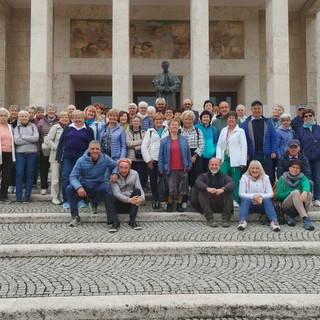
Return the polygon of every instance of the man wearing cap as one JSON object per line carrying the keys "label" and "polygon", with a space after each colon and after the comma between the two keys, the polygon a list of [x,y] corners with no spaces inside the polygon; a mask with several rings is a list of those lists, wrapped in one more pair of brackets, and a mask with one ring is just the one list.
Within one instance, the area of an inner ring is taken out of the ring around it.
{"label": "man wearing cap", "polygon": [[131,169],[131,160],[126,158],[118,159],[118,178],[116,182],[111,183],[111,187],[112,193],[107,194],[106,199],[107,219],[109,224],[113,224],[109,232],[113,233],[118,231],[120,227],[120,222],[117,213],[129,213],[129,226],[136,231],[142,229],[136,221],[136,218],[139,206],[145,201],[145,197],[143,189],[142,189],[138,173],[134,170]]}
{"label": "man wearing cap", "polygon": [[251,104],[251,115],[242,123],[241,128],[245,130],[246,135],[248,151],[248,159],[249,163],[253,160],[258,160],[262,165],[266,173],[269,177],[271,184],[273,185],[275,181],[275,172],[273,164],[273,159],[277,158],[278,147],[277,142],[277,136],[276,131],[270,119],[262,116],[262,103],[258,100],[254,100]]}
{"label": "man wearing cap", "polygon": [[89,144],[88,150],[78,159],[69,177],[70,184],[66,189],[67,198],[70,205],[72,219],[69,224],[70,227],[74,227],[79,225],[81,221],[79,216],[77,202],[82,198],[92,198],[92,209],[93,213],[97,213],[97,208],[100,202],[104,200],[106,206],[106,195],[109,191],[109,183],[105,182],[104,175],[107,168],[112,172],[110,179],[111,182],[115,182],[118,178],[117,171],[117,163],[108,156],[101,152],[101,146],[98,140],[92,140]]}
{"label": "man wearing cap", "polygon": [[303,112],[306,108],[306,106],[302,104],[299,104],[297,110],[297,115],[291,122],[291,126],[295,133],[302,126],[304,122],[303,117]]}
{"label": "man wearing cap", "polygon": [[288,149],[283,156],[278,159],[277,170],[277,175],[278,179],[282,176],[284,172],[288,171],[289,166],[289,162],[292,160],[300,160],[304,169],[302,171],[308,179],[311,180],[311,171],[308,159],[306,157],[301,150],[300,145],[300,141],[296,139],[293,139],[289,141],[288,145]]}

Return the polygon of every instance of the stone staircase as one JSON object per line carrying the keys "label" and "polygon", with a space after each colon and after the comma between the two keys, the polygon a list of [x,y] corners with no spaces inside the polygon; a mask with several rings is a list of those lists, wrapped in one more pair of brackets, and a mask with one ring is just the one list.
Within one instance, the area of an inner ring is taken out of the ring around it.
{"label": "stone staircase", "polygon": [[216,320],[265,319],[320,319],[320,213],[317,208],[312,208],[311,216],[316,229],[310,232],[303,230],[301,221],[294,227],[282,226],[281,232],[272,232],[269,227],[258,222],[259,214],[251,215],[247,231],[241,232],[236,229],[240,214],[235,210],[230,228],[211,228],[206,226],[204,217],[190,209],[185,213],[153,211],[149,201],[138,213],[138,219],[142,227],[140,231],[133,230],[127,225],[128,215],[120,215],[121,227],[116,234],[109,233],[103,206],[99,206],[98,214],[92,215],[88,207],[79,210],[83,224],[76,228],[67,227],[70,217],[68,211],[51,203],[48,195],[33,194],[32,203],[0,205],[0,319],[140,319]]}

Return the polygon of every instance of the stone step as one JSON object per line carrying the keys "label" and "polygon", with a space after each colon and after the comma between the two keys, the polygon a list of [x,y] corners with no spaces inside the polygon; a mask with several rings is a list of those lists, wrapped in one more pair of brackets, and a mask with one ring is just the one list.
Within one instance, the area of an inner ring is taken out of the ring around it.
{"label": "stone step", "polygon": [[263,241],[251,243],[253,242],[245,242],[222,242],[218,243],[208,242],[150,242],[144,243],[140,242],[120,243],[66,243],[30,244],[8,245],[2,244],[0,247],[0,259],[5,258],[46,257],[56,257],[61,259],[64,257],[107,257],[128,256],[134,258],[138,256],[154,256],[156,260],[160,256],[176,256],[199,255],[219,255],[223,256],[228,255],[252,255],[256,256],[263,255],[311,256],[312,255],[320,257],[320,241],[310,242],[305,242],[301,241],[289,242],[276,241],[272,242]]}
{"label": "stone step", "polygon": [[34,320],[53,319],[73,320],[77,319],[112,320],[153,320],[157,319],[166,320],[260,320],[269,319],[278,320],[282,319],[291,320],[314,320],[319,319],[320,308],[319,303],[320,295],[288,294],[289,295],[273,294],[200,294],[195,295],[181,294],[176,295],[169,294],[165,295],[138,295],[134,296],[120,295],[95,296],[89,297],[71,297],[8,299],[0,299],[0,315],[3,320],[13,320],[30,319]]}
{"label": "stone step", "polygon": [[[0,206],[1,219],[0,223],[55,223],[68,223],[70,220],[70,210],[64,209],[60,206],[54,205],[49,202],[33,202],[28,204],[21,203],[17,204],[13,203]],[[205,222],[206,220],[204,216],[190,208],[185,212],[176,212],[169,213],[163,210],[165,209],[152,210],[150,202],[147,205],[140,208],[137,217],[137,221],[143,222],[178,221],[200,221]],[[79,209],[79,214],[83,223],[92,222],[96,222],[105,223],[107,220],[104,207],[100,205],[97,214],[91,214],[89,207]],[[313,210],[308,213],[313,222],[320,221],[320,211]],[[248,218],[248,222],[259,221],[261,215],[258,213],[251,213]],[[231,221],[237,223],[240,219],[238,209],[234,213],[231,217]],[[128,221],[128,214],[119,214],[119,218],[121,222]],[[222,220],[222,215],[215,212],[214,217],[218,222]],[[298,224],[301,220],[298,216],[296,220]]]}
{"label": "stone step", "polygon": [[114,233],[109,232],[109,226],[105,223],[83,223],[80,227],[70,228],[67,223],[4,223],[0,224],[0,245],[12,245],[41,244],[78,244],[93,243],[98,245],[102,243],[113,244],[125,244],[129,246],[133,243],[138,243],[154,245],[158,243],[166,247],[166,243],[174,243],[185,244],[192,243],[196,246],[198,242],[202,245],[210,243],[232,243],[241,245],[243,243],[260,243],[267,242],[276,249],[276,244],[281,243],[289,243],[302,242],[307,244],[312,243],[317,243],[320,239],[320,222],[315,222],[315,231],[307,231],[303,229],[301,222],[294,227],[290,227],[286,225],[281,226],[281,232],[276,232],[272,231],[269,226],[254,222],[248,224],[248,229],[244,231],[237,231],[237,223],[232,223],[230,228],[212,228],[207,226],[206,223],[199,221],[172,221],[150,222],[141,222],[142,230],[132,230],[127,223],[122,223],[118,232]]}
{"label": "stone step", "polygon": [[[137,218],[143,230],[133,230],[127,225],[128,215],[120,215],[121,227],[116,234],[109,234],[104,207],[99,205],[99,213],[92,216],[88,208],[79,209],[83,224],[71,229],[67,223],[70,219],[70,212],[45,200],[26,204],[14,203],[0,206],[1,219],[0,230],[0,319],[64,319],[109,319],[214,320],[307,319],[318,320],[320,312],[319,302],[320,294],[320,229],[319,212],[311,211],[316,229],[310,232],[303,229],[300,220],[295,227],[281,226],[281,232],[272,232],[270,227],[257,222],[259,214],[251,214],[247,231],[241,232],[236,229],[239,216],[238,210],[233,214],[231,228],[211,228],[206,225],[204,217],[190,209],[185,213],[153,211],[150,202],[142,206]],[[216,220],[221,220],[219,213]]]}

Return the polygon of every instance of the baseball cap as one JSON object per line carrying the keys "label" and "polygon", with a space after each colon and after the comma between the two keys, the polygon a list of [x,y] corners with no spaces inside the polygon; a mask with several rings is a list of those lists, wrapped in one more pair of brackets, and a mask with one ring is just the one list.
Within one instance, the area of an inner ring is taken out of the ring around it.
{"label": "baseball cap", "polygon": [[304,104],[300,104],[297,106],[297,110],[302,109],[306,109],[306,105]]}
{"label": "baseball cap", "polygon": [[295,146],[299,146],[300,148],[300,141],[297,139],[293,139],[289,141],[288,146],[289,147],[294,145]]}
{"label": "baseball cap", "polygon": [[256,99],[257,100],[253,100],[251,103],[251,107],[257,105],[263,106],[264,105],[260,102],[262,101],[260,101]]}

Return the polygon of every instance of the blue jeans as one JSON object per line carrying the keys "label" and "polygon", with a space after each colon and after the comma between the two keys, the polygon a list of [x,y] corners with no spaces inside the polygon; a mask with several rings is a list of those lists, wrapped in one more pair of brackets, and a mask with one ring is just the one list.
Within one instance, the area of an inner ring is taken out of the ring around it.
{"label": "blue jeans", "polygon": [[[103,200],[105,200],[105,207],[106,205],[106,196],[109,191],[109,184],[107,183],[102,183],[92,188],[88,188],[84,185],[82,186],[86,192],[88,197],[91,199],[93,199],[93,203],[92,203],[94,207],[98,207],[99,203]],[[81,201],[81,197],[78,196],[77,192],[72,185],[68,185],[66,189],[67,198],[70,205],[71,212],[71,216],[74,217],[74,216],[78,216],[78,208],[77,204],[80,199]]]}
{"label": "blue jeans", "polygon": [[312,179],[314,183],[314,199],[316,200],[320,200],[320,160],[318,159],[314,159],[316,160],[309,160],[309,162],[311,170]]}
{"label": "blue jeans", "polygon": [[64,157],[64,158],[61,164],[61,186],[62,190],[63,202],[67,202],[68,201],[67,198],[66,190],[68,185],[70,184],[69,179],[70,174],[77,160],[77,158],[72,158]]}
{"label": "blue jeans", "polygon": [[249,212],[255,212],[266,213],[270,221],[276,220],[277,222],[277,217],[273,204],[272,199],[268,198],[264,198],[262,203],[261,205],[257,204],[254,204],[250,198],[241,198],[240,201],[240,220],[242,221],[246,221],[248,217]]}
{"label": "blue jeans", "polygon": [[26,167],[26,176],[25,195],[25,199],[29,201],[31,193],[34,175],[35,169],[36,169],[37,157],[37,153],[17,153],[16,156],[16,198],[18,201],[22,200],[22,187],[25,169]]}

